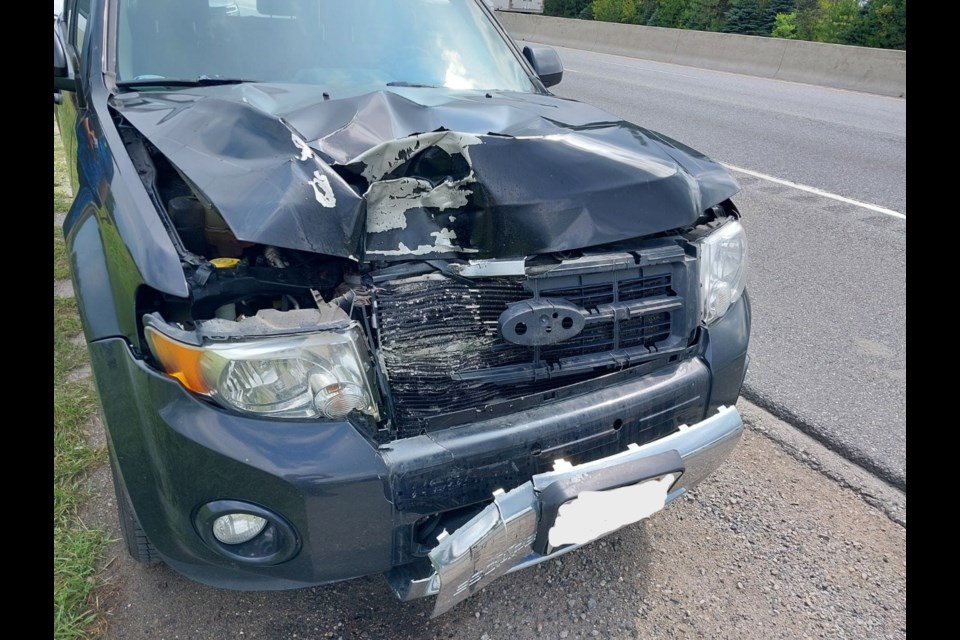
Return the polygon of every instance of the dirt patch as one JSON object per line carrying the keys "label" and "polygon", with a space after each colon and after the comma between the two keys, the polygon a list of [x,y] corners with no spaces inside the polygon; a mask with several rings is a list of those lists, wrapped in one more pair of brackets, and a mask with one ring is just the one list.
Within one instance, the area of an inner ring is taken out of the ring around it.
{"label": "dirt patch", "polygon": [[90,378],[92,374],[92,370],[91,366],[86,364],[78,367],[68,373],[65,379],[66,383],[78,382],[78,381]]}
{"label": "dirt patch", "polygon": [[74,297],[74,290],[72,281],[68,279],[62,280],[55,280],[53,285],[54,289],[54,296],[58,298],[67,299]]}

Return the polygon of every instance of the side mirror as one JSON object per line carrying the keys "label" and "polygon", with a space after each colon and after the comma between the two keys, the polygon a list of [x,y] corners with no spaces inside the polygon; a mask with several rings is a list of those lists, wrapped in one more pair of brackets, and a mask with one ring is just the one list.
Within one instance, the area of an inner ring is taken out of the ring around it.
{"label": "side mirror", "polygon": [[54,25],[54,90],[59,90],[76,91],[76,81],[66,51],[56,19]]}
{"label": "side mirror", "polygon": [[551,47],[538,45],[525,45],[522,50],[524,55],[530,63],[542,82],[547,87],[556,85],[561,82],[563,75],[563,64],[556,50]]}

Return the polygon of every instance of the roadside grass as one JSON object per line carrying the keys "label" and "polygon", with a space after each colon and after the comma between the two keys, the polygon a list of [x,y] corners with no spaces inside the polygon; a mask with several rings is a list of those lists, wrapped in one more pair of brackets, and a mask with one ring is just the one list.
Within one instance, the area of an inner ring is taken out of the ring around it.
{"label": "roadside grass", "polygon": [[[106,461],[106,451],[92,448],[87,444],[85,432],[97,409],[95,391],[89,379],[72,379],[69,374],[88,362],[85,345],[74,340],[82,331],[75,300],[59,298],[54,295],[54,597],[54,639],[93,638],[99,637],[103,624],[92,595],[98,583],[95,567],[109,540],[105,531],[85,525],[79,516],[80,508],[90,493],[85,478],[88,470]],[[57,214],[65,214],[71,200],[67,178],[66,162],[56,131],[54,141],[54,281],[69,278],[69,265],[62,233],[56,221]]]}

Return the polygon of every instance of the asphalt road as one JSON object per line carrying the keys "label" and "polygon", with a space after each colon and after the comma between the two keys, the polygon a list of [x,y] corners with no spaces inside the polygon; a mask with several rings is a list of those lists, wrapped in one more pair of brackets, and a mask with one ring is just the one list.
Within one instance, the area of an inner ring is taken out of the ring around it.
{"label": "asphalt road", "polygon": [[566,68],[564,81],[553,90],[559,95],[590,102],[645,127],[666,134],[724,162],[906,213],[906,100],[702,69],[557,47]]}
{"label": "asphalt road", "polygon": [[[743,214],[751,245],[749,287],[754,313],[750,367],[745,395],[892,483],[905,489],[906,405],[906,220],[745,174],[735,173],[744,190],[734,199]],[[631,121],[679,140],[724,163],[906,214],[906,165],[905,100],[575,50],[558,48],[566,68],[564,81],[553,90],[559,95],[589,102]]]}

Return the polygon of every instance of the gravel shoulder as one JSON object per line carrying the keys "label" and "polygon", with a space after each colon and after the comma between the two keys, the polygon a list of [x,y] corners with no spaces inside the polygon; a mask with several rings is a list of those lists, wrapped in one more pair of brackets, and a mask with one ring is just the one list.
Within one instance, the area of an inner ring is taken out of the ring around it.
{"label": "gravel shoulder", "polygon": [[[906,638],[906,497],[824,450],[792,436],[796,432],[763,411],[744,402],[741,406],[747,425],[743,440],[726,464],[692,493],[649,520],[627,528],[574,553],[503,578],[439,619],[430,621],[431,601],[399,603],[379,576],[329,586],[284,592],[244,593],[214,589],[189,581],[164,566],[142,567],[133,563],[116,540],[109,550],[103,575],[107,583],[97,594],[108,625],[107,638],[472,638],[483,640],[506,638],[902,638]],[[94,495],[85,521],[105,526],[115,538],[120,538],[108,468],[103,467],[92,476]]]}

